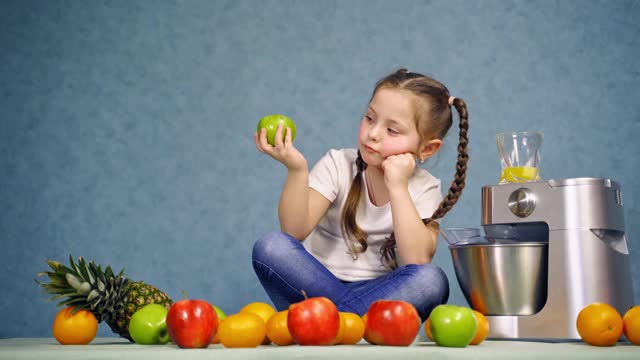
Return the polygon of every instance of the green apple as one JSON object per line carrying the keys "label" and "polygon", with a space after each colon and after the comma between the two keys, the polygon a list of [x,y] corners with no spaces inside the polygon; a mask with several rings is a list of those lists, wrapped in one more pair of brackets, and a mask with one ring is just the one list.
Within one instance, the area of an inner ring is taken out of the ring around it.
{"label": "green apple", "polygon": [[166,319],[168,311],[164,306],[157,304],[149,304],[136,311],[131,318],[129,325],[129,333],[131,337],[136,343],[145,345],[160,344],[165,344],[169,341],[170,337],[167,330]]}
{"label": "green apple", "polygon": [[267,141],[270,145],[275,146],[275,138],[277,129],[280,123],[284,124],[282,134],[284,140],[286,133],[286,128],[290,128],[291,132],[292,142],[296,136],[296,125],[291,119],[284,115],[278,114],[271,114],[273,115],[268,115],[261,118],[258,124],[257,129],[258,134],[260,134],[261,129],[265,127],[267,134]]}
{"label": "green apple", "polygon": [[470,308],[451,305],[438,305],[431,313],[430,317],[431,333],[437,345],[447,347],[466,347],[472,340],[477,329],[477,320]]}
{"label": "green apple", "polygon": [[218,318],[218,320],[222,320],[227,317],[224,311],[218,307],[214,305],[212,305],[215,311]]}

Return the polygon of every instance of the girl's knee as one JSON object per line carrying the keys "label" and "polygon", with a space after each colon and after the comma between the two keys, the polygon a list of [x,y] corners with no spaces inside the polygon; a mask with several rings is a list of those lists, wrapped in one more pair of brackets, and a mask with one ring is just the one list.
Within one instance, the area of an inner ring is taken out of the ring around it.
{"label": "girl's knee", "polygon": [[424,264],[422,265],[416,265],[415,276],[417,281],[422,285],[421,287],[425,293],[424,296],[438,303],[446,303],[449,296],[449,281],[444,271],[439,267],[433,264]]}
{"label": "girl's knee", "polygon": [[448,287],[448,279],[445,273],[441,268],[436,265],[432,264],[425,264],[420,266],[420,270],[421,276],[428,279],[432,282],[441,284],[444,287]]}
{"label": "girl's knee", "polygon": [[286,254],[286,249],[291,247],[291,242],[298,240],[293,239],[288,235],[282,232],[274,231],[266,234],[259,238],[254,244],[252,254],[252,259],[262,262],[266,262],[270,259]]}

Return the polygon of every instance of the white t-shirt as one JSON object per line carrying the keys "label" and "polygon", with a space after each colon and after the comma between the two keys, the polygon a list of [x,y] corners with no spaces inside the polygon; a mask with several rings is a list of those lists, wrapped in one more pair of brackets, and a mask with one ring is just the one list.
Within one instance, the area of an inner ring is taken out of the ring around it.
{"label": "white t-shirt", "polygon": [[[319,192],[332,203],[313,231],[303,242],[304,247],[320,262],[325,266],[338,278],[345,281],[355,281],[373,279],[391,271],[382,265],[380,257],[380,249],[386,238],[390,236],[393,226],[390,202],[380,208],[370,202],[366,181],[362,189],[361,199],[356,218],[357,224],[368,236],[367,240],[368,248],[364,253],[358,253],[357,261],[353,259],[343,236],[341,228],[341,216],[351,184],[357,173],[357,167],[355,163],[357,156],[357,149],[332,150],[332,149],[316,164],[310,173],[309,186]],[[417,167],[414,174],[409,181],[409,193],[421,218],[429,218],[438,207],[442,199],[439,180],[423,169]]]}

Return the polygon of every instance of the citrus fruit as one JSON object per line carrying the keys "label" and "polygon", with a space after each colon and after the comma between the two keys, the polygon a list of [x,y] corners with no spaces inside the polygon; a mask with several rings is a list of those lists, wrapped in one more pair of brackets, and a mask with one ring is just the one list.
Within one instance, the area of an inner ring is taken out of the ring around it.
{"label": "citrus fruit", "polygon": [[356,314],[348,312],[340,312],[339,314],[341,322],[339,336],[340,338],[337,344],[346,345],[352,345],[358,343],[362,339],[364,334],[365,328],[364,322],[362,318]]}
{"label": "citrus fruit", "polygon": [[628,310],[623,317],[623,332],[625,336],[631,343],[636,345],[640,345],[640,305],[636,305]]}
{"label": "citrus fruit", "polygon": [[[212,305],[215,311],[218,318],[219,324],[226,318],[226,313],[220,308],[214,305]],[[212,340],[211,344],[219,344],[220,342],[219,338],[219,334],[217,331]]]}
{"label": "citrus fruit", "polygon": [[623,328],[623,322],[622,318],[615,308],[605,303],[593,303],[583,308],[578,315],[576,322],[576,327],[579,334],[583,341],[591,345],[600,346],[609,346],[613,345],[618,341],[622,334]]}
{"label": "citrus fruit", "polygon": [[430,318],[426,318],[428,319],[425,322],[424,329],[425,327],[425,332],[428,338],[432,341],[434,341],[433,338],[433,336],[431,332],[431,327],[430,329],[431,323]]}
{"label": "citrus fruit", "polygon": [[346,328],[345,319],[341,314],[343,313],[339,312],[339,324],[338,333],[335,338],[333,342],[333,345],[341,344],[340,343],[342,340],[344,334],[345,326]]}
{"label": "citrus fruit", "polygon": [[84,310],[80,310],[73,314],[73,307],[66,307],[58,312],[54,319],[52,330],[53,335],[60,344],[67,345],[85,345],[90,343],[96,336],[98,328],[98,322],[96,318],[90,311]]}
{"label": "citrus fruit", "polygon": [[[255,314],[259,316],[264,322],[266,324],[271,316],[275,314],[276,310],[270,305],[266,303],[262,302],[254,302],[246,305],[241,309],[240,309],[239,313],[246,313],[246,312]],[[266,335],[262,344],[266,345],[270,343],[270,339]]]}
{"label": "citrus fruit", "polygon": [[481,313],[477,311],[472,309],[473,312],[476,317],[477,323],[478,324],[476,332],[472,340],[471,341],[470,345],[477,345],[486,339],[489,333],[490,329],[489,323],[485,316]]}
{"label": "citrus fruit", "polygon": [[219,344],[220,342],[220,338],[219,333],[220,335],[220,330],[219,330],[222,325],[222,324],[224,321],[224,319],[221,320],[219,319],[218,329],[211,342],[211,344]]}
{"label": "citrus fruit", "polygon": [[257,314],[248,313],[238,313],[225,318],[220,325],[218,331],[220,343],[228,348],[255,348],[263,342],[266,335],[266,326],[264,322]]}
{"label": "citrus fruit", "polygon": [[288,310],[283,310],[272,315],[269,319],[266,324],[266,335],[271,341],[277,345],[282,346],[291,345],[295,343],[288,328],[287,324]]}

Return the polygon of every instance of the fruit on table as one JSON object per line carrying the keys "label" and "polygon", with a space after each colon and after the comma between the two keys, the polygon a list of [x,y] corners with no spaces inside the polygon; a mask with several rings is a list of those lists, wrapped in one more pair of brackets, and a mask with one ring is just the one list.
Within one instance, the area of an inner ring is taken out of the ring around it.
{"label": "fruit on table", "polygon": [[376,345],[371,337],[371,335],[370,328],[369,330],[366,326],[367,320],[368,317],[366,313],[362,316],[363,323],[365,324],[365,327],[363,335],[363,339],[370,344],[375,345]]}
{"label": "fruit on table", "polygon": [[282,346],[291,345],[295,343],[287,325],[288,310],[283,310],[272,315],[266,324],[266,335],[271,341],[277,345]]}
{"label": "fruit on table", "polygon": [[338,345],[342,340],[344,333],[345,328],[346,326],[344,317],[340,315],[341,313],[340,311],[339,314],[339,328],[338,333],[335,338],[332,344],[333,345]]}
{"label": "fruit on table", "polygon": [[[239,313],[247,312],[256,314],[263,320],[266,325],[271,316],[275,314],[276,310],[270,305],[266,303],[262,302],[254,302],[244,306],[244,307],[240,309]],[[265,338],[261,344],[267,345],[271,342],[267,335]]]}
{"label": "fruit on table", "polygon": [[472,309],[477,321],[478,325],[474,336],[469,345],[478,345],[486,339],[489,334],[490,330],[490,326],[488,321],[485,316],[481,313],[477,311]]}
{"label": "fruit on table", "polygon": [[129,325],[129,332],[132,339],[138,344],[148,345],[161,344],[166,344],[170,339],[167,328],[166,319],[168,311],[165,307],[159,304],[150,304],[137,310],[131,318]]}
{"label": "fruit on table", "polygon": [[[219,321],[219,328],[221,324],[221,323],[226,317],[226,315],[224,311],[220,308],[214,305],[212,305],[215,311]],[[219,336],[219,331],[217,331],[211,343],[216,344],[220,343]]]}
{"label": "fruit on table", "polygon": [[340,318],[338,310],[334,303],[329,299],[325,297],[312,297],[290,305],[288,311],[287,326],[295,342],[300,345],[332,345],[339,331],[340,322]]}
{"label": "fruit on table", "polygon": [[267,141],[270,145],[275,146],[275,138],[277,129],[280,123],[284,124],[282,134],[284,140],[286,133],[286,128],[290,128],[292,141],[295,139],[296,133],[296,126],[294,122],[288,117],[284,115],[280,114],[272,114],[262,117],[258,124],[257,129],[258,135],[260,135],[261,129],[264,128],[266,129]]}
{"label": "fruit on table", "polygon": [[613,346],[620,338],[623,331],[623,319],[614,307],[604,303],[593,303],[584,307],[578,314],[576,322],[576,327],[579,334],[583,341],[591,345],[598,346]]}
{"label": "fruit on table", "polygon": [[167,315],[167,326],[169,335],[173,341],[181,348],[207,348],[211,342],[218,328],[218,319],[215,311],[212,305],[203,300],[191,299],[185,299],[176,302],[170,308]]}
{"label": "fruit on table", "polygon": [[640,345],[640,305],[636,305],[628,310],[623,317],[623,332],[625,336],[631,343],[636,345]]}
{"label": "fruit on table", "polygon": [[266,335],[266,326],[263,320],[256,314],[249,312],[241,312],[236,314],[228,316],[222,323],[219,330],[219,335],[220,341],[226,348],[253,348],[259,346],[263,342]]}
{"label": "fruit on table", "polygon": [[218,318],[218,320],[222,320],[227,317],[226,316],[225,312],[220,308],[218,306],[212,305],[212,306],[214,309]]}
{"label": "fruit on table", "polygon": [[420,318],[417,311],[413,305],[407,302],[399,300],[378,300],[371,304],[367,312],[367,317],[365,326],[369,339],[374,343],[379,345],[406,346],[410,345],[414,340],[420,329],[421,323]]}
{"label": "fruit on table", "polygon": [[54,338],[61,344],[66,345],[85,345],[90,343],[96,336],[98,328],[98,322],[95,316],[90,311],[84,310],[78,310],[74,313],[73,307],[69,306],[59,311],[54,319],[52,330]]}
{"label": "fruit on table", "polygon": [[132,341],[128,329],[131,316],[140,308],[151,303],[156,303],[168,308],[172,305],[172,301],[166,294],[155,287],[140,281],[133,281],[124,277],[124,270],[115,275],[110,266],[106,267],[104,271],[92,261],[86,263],[82,257],[78,258],[78,264],[74,263],[73,258],[69,256],[70,267],[65,266],[58,262],[50,260],[46,261],[53,271],[39,272],[38,276],[48,275],[50,282],[46,283],[35,280],[46,293],[53,295],[50,300],[65,298],[58,305],[70,305],[77,309],[86,309],[92,312],[99,322],[104,321],[109,325],[113,332]]}
{"label": "fruit on table", "polygon": [[341,320],[342,334],[342,338],[336,343],[342,345],[352,345],[358,343],[363,337],[365,329],[365,325],[363,319],[356,314],[348,312],[340,312],[339,315]]}
{"label": "fruit on table", "polygon": [[433,336],[431,332],[431,321],[429,316],[425,322],[424,327],[425,333],[429,340],[434,341]]}
{"label": "fruit on table", "polygon": [[433,338],[437,345],[448,347],[465,347],[472,341],[477,329],[477,320],[473,312],[470,308],[460,306],[443,304],[436,307],[432,310],[430,317],[430,328]]}

